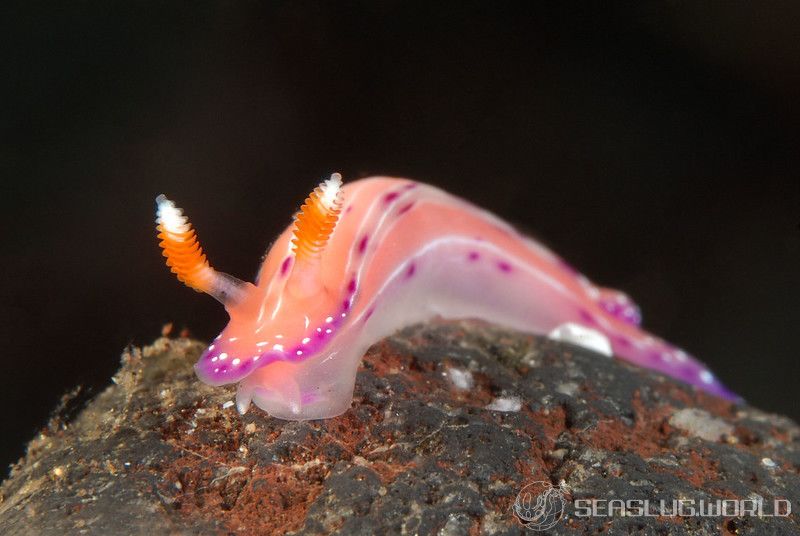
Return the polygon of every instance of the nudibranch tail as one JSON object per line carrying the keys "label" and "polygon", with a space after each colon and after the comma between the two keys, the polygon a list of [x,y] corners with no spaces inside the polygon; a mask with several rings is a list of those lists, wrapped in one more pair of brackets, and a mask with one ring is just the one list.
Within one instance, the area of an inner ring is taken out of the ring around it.
{"label": "nudibranch tail", "polygon": [[207,293],[225,305],[237,301],[241,296],[244,282],[230,275],[216,271],[209,264],[197,238],[195,231],[182,210],[162,194],[156,198],[157,208],[157,226],[159,242],[167,265],[180,281],[197,291]]}

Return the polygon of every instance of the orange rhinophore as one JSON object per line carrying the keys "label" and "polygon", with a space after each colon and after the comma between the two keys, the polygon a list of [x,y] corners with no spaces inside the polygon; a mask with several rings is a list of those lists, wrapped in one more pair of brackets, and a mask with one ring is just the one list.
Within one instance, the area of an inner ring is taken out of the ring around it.
{"label": "orange rhinophore", "polygon": [[195,231],[181,209],[176,207],[173,202],[167,199],[164,195],[159,195],[156,200],[158,204],[157,225],[159,244],[163,251],[163,255],[166,259],[166,263],[181,282],[199,292],[210,292],[215,271],[210,266],[197,239]]}
{"label": "orange rhinophore", "polygon": [[157,226],[159,243],[167,264],[180,281],[197,291],[209,294],[226,306],[240,301],[248,284],[230,275],[214,270],[209,264],[191,225],[181,209],[163,195],[156,197],[157,208]]}
{"label": "orange rhinophore", "polygon": [[341,174],[335,173],[329,178],[312,191],[303,204],[300,211],[295,217],[294,234],[292,245],[297,264],[320,258],[319,254],[324,247],[335,227],[341,210],[342,202],[340,190],[342,183]]}
{"label": "orange rhinophore", "polygon": [[292,233],[292,252],[294,259],[291,276],[288,282],[288,291],[297,298],[302,299],[315,295],[322,290],[322,275],[319,264],[324,249],[332,235],[338,221],[343,201],[341,192],[342,178],[339,173],[333,173],[329,179],[323,182],[309,194],[295,218]]}

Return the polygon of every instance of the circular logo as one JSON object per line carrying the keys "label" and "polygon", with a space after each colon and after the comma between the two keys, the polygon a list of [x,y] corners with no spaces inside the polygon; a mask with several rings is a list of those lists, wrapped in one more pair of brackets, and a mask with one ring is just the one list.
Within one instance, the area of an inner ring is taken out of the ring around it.
{"label": "circular logo", "polygon": [[523,526],[531,530],[540,531],[549,529],[556,525],[563,516],[566,502],[562,490],[545,481],[538,481],[527,485],[519,492],[513,506],[514,512]]}

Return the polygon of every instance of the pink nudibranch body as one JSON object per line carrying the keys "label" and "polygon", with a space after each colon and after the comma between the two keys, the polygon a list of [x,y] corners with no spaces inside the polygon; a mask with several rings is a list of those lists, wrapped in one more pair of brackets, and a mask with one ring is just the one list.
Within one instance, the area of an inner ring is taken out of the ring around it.
{"label": "pink nudibranch body", "polygon": [[343,186],[337,173],[311,194],[299,216],[274,242],[253,285],[215,271],[207,264],[186,218],[168,199],[159,196],[159,231],[168,265],[190,286],[209,293],[224,303],[232,320],[203,354],[194,368],[200,380],[211,385],[238,383],[237,407],[243,414],[253,402],[273,416],[291,420],[326,418],[338,415],[350,408],[357,369],[368,347],[403,327],[437,317],[451,319],[476,318],[530,333],[546,334],[573,327],[602,338],[617,357],[680,379],[724,398],[736,399],[705,366],[679,349],[639,328],[639,309],[623,292],[598,288],[543,246],[524,236],[492,214],[432,186],[404,179],[379,177],[359,180]]}

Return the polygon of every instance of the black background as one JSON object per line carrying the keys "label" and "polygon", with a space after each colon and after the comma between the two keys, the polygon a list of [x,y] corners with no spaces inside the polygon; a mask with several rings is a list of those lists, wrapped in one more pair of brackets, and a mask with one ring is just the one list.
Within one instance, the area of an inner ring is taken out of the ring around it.
{"label": "black background", "polygon": [[186,289],[169,275],[155,243],[153,198],[161,191],[173,197],[190,215],[216,268],[251,279],[269,242],[286,225],[301,200],[319,180],[337,169],[349,179],[378,173],[405,176],[439,185],[529,230],[599,284],[625,289],[642,305],[646,327],[706,361],[731,388],[764,409],[800,416],[797,406],[800,242],[799,122],[800,92],[800,18],[794,2],[657,2],[553,4],[342,2],[53,3],[28,2],[0,8],[2,235],[0,293],[0,463],[15,460],[62,394],[77,383],[101,389],[115,370],[124,345],[149,343],[168,320],[207,340],[225,325],[225,313],[214,300]]}

